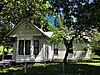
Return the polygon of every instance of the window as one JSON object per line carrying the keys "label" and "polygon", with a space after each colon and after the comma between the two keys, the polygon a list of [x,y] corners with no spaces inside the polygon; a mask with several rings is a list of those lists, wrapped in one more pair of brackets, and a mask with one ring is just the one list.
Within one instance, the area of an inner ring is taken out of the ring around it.
{"label": "window", "polygon": [[30,47],[31,41],[29,40],[25,40],[25,55],[30,55]]}
{"label": "window", "polygon": [[19,52],[18,50],[19,55],[24,55],[24,40],[19,40]]}
{"label": "window", "polygon": [[58,54],[58,45],[56,44],[54,44],[54,54]]}
{"label": "window", "polygon": [[39,41],[38,40],[34,40],[34,55],[38,55],[39,53]]}
{"label": "window", "polygon": [[[19,55],[30,55],[30,50],[31,40],[19,40],[19,50],[18,48],[19,52],[18,50]],[[24,52],[25,52],[25,53],[24,54]]]}

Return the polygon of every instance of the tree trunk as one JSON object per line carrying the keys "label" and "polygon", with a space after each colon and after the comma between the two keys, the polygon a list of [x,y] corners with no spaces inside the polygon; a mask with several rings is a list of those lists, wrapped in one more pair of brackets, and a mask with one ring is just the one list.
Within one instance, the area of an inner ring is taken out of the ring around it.
{"label": "tree trunk", "polygon": [[67,48],[65,55],[63,62],[66,63],[67,61],[68,54],[69,52],[69,48]]}
{"label": "tree trunk", "polygon": [[63,62],[66,63],[67,61],[68,54],[70,50],[70,48],[74,47],[72,46],[72,42],[71,42],[69,43],[66,45],[65,44],[66,48],[66,51],[65,56]]}
{"label": "tree trunk", "polygon": [[68,54],[71,48],[73,48],[73,42],[76,37],[78,37],[78,34],[79,36],[81,32],[79,31],[81,30],[78,30],[75,35],[76,36],[71,37],[73,38],[68,41],[64,36],[63,38],[64,44],[66,48],[66,51],[65,56],[63,62],[66,63],[67,61]]}
{"label": "tree trunk", "polygon": [[68,62],[67,61],[67,59],[69,51],[69,47],[70,47],[68,42],[65,37],[64,39],[63,37],[64,44],[66,48],[66,51],[65,56],[63,60],[64,63]]}
{"label": "tree trunk", "polygon": [[74,38],[76,38],[76,36],[74,37],[72,37],[72,39],[68,42],[66,38],[63,38],[64,44],[66,48],[66,51],[65,56],[63,62],[66,63],[67,61],[68,54],[71,48],[72,50],[73,46],[73,42]]}

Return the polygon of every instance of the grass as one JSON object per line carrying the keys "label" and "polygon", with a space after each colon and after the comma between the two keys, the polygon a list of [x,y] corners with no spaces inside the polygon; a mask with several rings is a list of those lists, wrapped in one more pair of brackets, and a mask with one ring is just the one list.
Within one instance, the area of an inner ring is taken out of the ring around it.
{"label": "grass", "polygon": [[100,60],[96,60],[92,59],[93,60],[89,59],[91,60],[81,62],[77,62],[77,64],[85,64],[95,66],[100,66]]}
{"label": "grass", "polygon": [[[67,63],[65,66],[65,73],[71,74],[75,75],[73,74],[80,75],[78,74],[83,75],[89,74],[92,75],[90,74],[99,75],[100,73],[100,63],[96,62],[98,63],[94,62],[77,62],[75,63]],[[62,68],[63,64],[61,62],[59,63],[41,63],[29,64],[27,67],[27,75],[34,75],[32,74],[37,75],[49,75],[47,74],[53,75],[51,74],[56,75],[60,75],[58,74],[62,75],[63,71],[63,66]],[[14,75],[24,75],[24,65],[18,66],[16,66],[12,65],[14,66],[4,68],[2,67],[0,68],[0,72],[1,74],[0,75],[3,73],[3,75],[9,75],[7,74]]]}

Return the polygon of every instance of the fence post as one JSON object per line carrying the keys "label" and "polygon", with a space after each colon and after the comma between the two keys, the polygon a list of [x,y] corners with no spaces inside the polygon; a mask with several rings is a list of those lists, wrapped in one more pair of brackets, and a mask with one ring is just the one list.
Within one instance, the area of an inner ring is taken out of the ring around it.
{"label": "fence post", "polygon": [[63,71],[63,75],[65,75],[65,65],[64,61],[62,65]]}
{"label": "fence post", "polygon": [[28,72],[27,71],[27,63],[25,61],[24,68],[24,73]]}

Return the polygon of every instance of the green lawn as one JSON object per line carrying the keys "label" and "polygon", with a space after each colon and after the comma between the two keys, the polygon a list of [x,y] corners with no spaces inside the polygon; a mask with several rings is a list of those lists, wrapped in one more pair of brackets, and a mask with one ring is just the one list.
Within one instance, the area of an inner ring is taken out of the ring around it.
{"label": "green lawn", "polygon": [[[77,74],[80,75],[78,74],[82,75],[80,74],[84,75],[88,74],[92,75],[90,74],[99,75],[100,73],[100,63],[96,62],[98,63],[94,62],[80,62],[76,63],[67,63],[65,66],[65,73],[71,74],[69,73],[73,74]],[[52,75],[52,74],[56,75],[54,74],[58,75],[58,74],[62,75],[63,71],[63,69],[62,65],[63,67],[62,63],[38,63],[34,64],[29,64],[27,67],[27,75],[31,75],[36,74],[36,75],[40,74],[38,75],[43,74],[41,75],[48,74],[46,75],[50,74]],[[0,73],[3,73],[5,75],[5,74],[16,75],[20,75],[18,74],[24,75],[24,65],[20,66],[15,66],[3,68],[0,68]]]}
{"label": "green lawn", "polygon": [[96,63],[90,62],[86,62],[82,63],[84,62],[80,62],[77,64],[85,64],[95,66],[100,66],[100,62]]}

